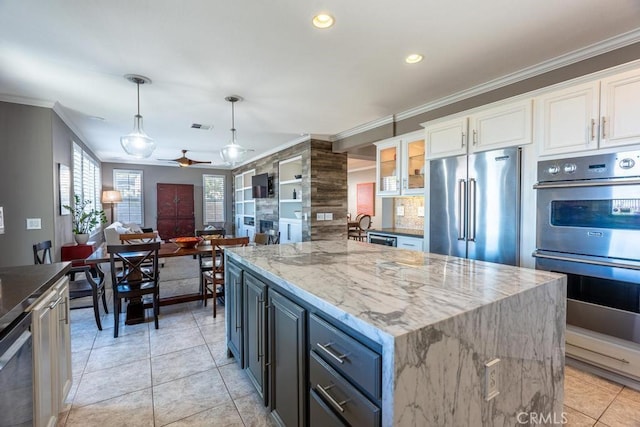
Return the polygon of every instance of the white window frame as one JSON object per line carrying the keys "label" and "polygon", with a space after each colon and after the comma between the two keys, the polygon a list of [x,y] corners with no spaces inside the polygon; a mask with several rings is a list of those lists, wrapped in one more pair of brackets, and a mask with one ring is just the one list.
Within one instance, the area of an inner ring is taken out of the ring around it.
{"label": "white window frame", "polygon": [[[101,179],[101,167],[100,162],[94,159],[81,145],[72,140],[72,159],[73,167],[72,171],[73,179],[73,189],[74,195],[78,195],[81,201],[88,200],[92,202],[85,208],[88,210],[93,209],[102,210],[101,197],[101,190],[102,186]],[[101,228],[100,224],[92,230],[92,233]]]}
{"label": "white window frame", "polygon": [[[207,225],[211,223],[224,223],[226,219],[226,213],[225,215],[226,208],[225,204],[226,200],[226,196],[225,192],[226,188],[226,176],[217,174],[203,174],[203,224]],[[217,201],[214,199],[207,201],[207,180],[211,178],[215,179],[222,178],[222,190],[221,192],[222,198],[220,201],[221,209],[219,213],[222,217],[217,217],[213,219],[208,218],[207,213],[207,203],[214,203]]]}
{"label": "white window frame", "polygon": [[[122,223],[135,223],[144,228],[144,177],[143,170],[129,169],[113,169],[113,189],[121,192],[122,198],[122,202],[116,204],[115,208],[114,221],[118,221]],[[140,208],[139,216],[141,221],[132,220],[131,211],[131,202],[139,200]],[[118,183],[117,174],[127,174],[129,177],[129,181],[127,186],[120,186]],[[139,176],[139,188],[135,185],[132,189],[130,178],[132,177],[135,179]],[[123,210],[128,210],[127,218],[123,218]]]}

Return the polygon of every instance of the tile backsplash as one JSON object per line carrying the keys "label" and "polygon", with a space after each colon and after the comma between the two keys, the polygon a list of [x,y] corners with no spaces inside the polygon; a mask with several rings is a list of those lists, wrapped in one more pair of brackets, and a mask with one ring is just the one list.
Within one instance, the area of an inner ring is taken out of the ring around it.
{"label": "tile backsplash", "polygon": [[[395,228],[416,229],[424,229],[424,197],[397,197],[393,199],[393,211],[394,219],[393,223]],[[418,215],[422,213],[422,217]]]}

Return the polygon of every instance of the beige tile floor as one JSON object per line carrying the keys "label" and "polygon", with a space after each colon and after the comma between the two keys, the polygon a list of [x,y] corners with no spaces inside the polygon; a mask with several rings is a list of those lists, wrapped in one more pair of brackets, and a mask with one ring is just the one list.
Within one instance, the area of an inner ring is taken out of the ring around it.
{"label": "beige tile floor", "polygon": [[[91,309],[73,310],[71,314],[73,384],[67,400],[67,405],[58,422],[59,427],[162,426],[270,426],[274,425],[248,379],[232,358],[226,356],[224,310],[219,310],[217,319],[213,319],[211,305],[205,308],[198,302],[162,307],[159,330],[154,329],[152,322],[132,326],[120,325],[120,337],[113,339],[113,314],[103,315],[103,332],[97,330]],[[640,392],[568,366],[565,372],[565,415],[569,426],[640,426]],[[187,257],[166,260],[161,272],[162,296],[198,290],[197,261]]]}

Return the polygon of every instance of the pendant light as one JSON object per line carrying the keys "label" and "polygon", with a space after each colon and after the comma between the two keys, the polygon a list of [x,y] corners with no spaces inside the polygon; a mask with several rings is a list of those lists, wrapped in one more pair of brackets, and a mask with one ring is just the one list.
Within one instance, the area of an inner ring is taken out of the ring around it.
{"label": "pendant light", "polygon": [[227,165],[234,166],[243,161],[246,154],[253,150],[244,148],[236,143],[236,131],[234,121],[234,104],[242,99],[238,96],[229,96],[224,99],[231,103],[232,110],[231,118],[232,116],[232,128],[230,129],[232,133],[231,141],[221,149],[220,154],[223,160]]}
{"label": "pendant light", "polygon": [[143,129],[143,119],[140,113],[140,104],[139,89],[141,84],[150,84],[151,80],[149,78],[139,75],[130,74],[123,76],[128,80],[137,85],[137,113],[134,117],[134,128],[132,132],[127,135],[120,138],[121,145],[126,153],[137,158],[148,158],[152,153],[155,150],[156,144],[153,139],[146,134]]}

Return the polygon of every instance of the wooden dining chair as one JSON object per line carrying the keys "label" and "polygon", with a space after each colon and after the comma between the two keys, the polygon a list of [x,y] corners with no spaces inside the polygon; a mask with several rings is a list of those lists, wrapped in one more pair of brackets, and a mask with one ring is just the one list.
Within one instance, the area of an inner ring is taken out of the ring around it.
{"label": "wooden dining chair", "polygon": [[113,291],[114,313],[114,338],[118,338],[119,322],[119,315],[121,311],[122,298],[130,299],[130,304],[135,300],[142,300],[143,296],[152,295],[152,304],[155,328],[159,328],[158,316],[159,312],[159,273],[158,252],[160,248],[160,242],[151,243],[108,245],[107,250],[110,256],[110,262]]}
{"label": "wooden dining chair", "polygon": [[359,241],[366,241],[366,230],[370,229],[371,223],[371,216],[365,214],[360,216],[358,220],[358,225],[356,229],[348,231],[348,238]]}
{"label": "wooden dining chair", "polygon": [[[66,273],[69,277],[69,301],[92,296],[92,304],[78,305],[69,306],[70,309],[76,309],[93,308],[96,324],[99,330],[102,330],[99,300],[102,299],[102,303],[105,313],[109,313],[106,301],[104,281],[104,277],[100,276],[96,277],[92,276],[92,267],[89,265],[72,265],[71,269]],[[33,245],[34,261],[35,264],[51,264],[51,241],[45,241]]]}
{"label": "wooden dining chair", "polygon": [[254,238],[254,243],[257,245],[267,245],[269,240],[269,236],[265,233],[255,233]]}
{"label": "wooden dining chair", "polygon": [[217,308],[217,299],[224,296],[224,247],[230,247],[247,246],[249,243],[249,237],[242,237],[238,238],[224,238],[212,240],[212,260],[214,260],[212,271],[206,271],[202,273],[203,287],[203,296],[204,304],[206,307],[208,297],[212,295],[213,301],[213,316],[215,319]]}
{"label": "wooden dining chair", "polygon": [[[205,252],[197,255],[198,259],[199,267],[199,291],[202,295],[203,291],[203,278],[202,274],[207,271],[211,271],[213,267],[213,263],[212,259],[211,252]],[[224,238],[226,234],[225,229],[216,229],[212,230],[196,230],[196,237],[202,237],[204,242],[209,242],[214,239]]]}

